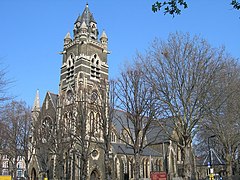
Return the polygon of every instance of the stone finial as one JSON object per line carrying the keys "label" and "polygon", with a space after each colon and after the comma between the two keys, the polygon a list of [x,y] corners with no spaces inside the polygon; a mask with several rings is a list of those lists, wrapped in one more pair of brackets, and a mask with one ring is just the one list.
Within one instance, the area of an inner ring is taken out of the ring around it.
{"label": "stone finial", "polygon": [[71,36],[69,32],[68,32],[65,37],[64,39],[71,39]]}
{"label": "stone finial", "polygon": [[72,43],[72,40],[69,32],[68,32],[65,37],[64,40],[64,45],[68,45],[71,41]]}
{"label": "stone finial", "polygon": [[100,38],[101,40],[103,38],[108,39],[107,35],[106,34],[105,30],[103,30],[103,31]]}

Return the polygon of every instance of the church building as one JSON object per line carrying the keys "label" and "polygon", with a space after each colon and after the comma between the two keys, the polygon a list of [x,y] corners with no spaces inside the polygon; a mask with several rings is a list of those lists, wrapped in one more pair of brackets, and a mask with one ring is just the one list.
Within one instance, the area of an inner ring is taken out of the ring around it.
{"label": "church building", "polygon": [[[134,179],[133,166],[134,161],[133,156],[133,150],[120,141],[118,137],[121,136],[123,129],[114,122],[110,125],[103,122],[104,118],[108,120],[108,86],[108,70],[109,70],[107,57],[109,53],[108,46],[108,38],[104,30],[99,34],[97,23],[87,4],[82,14],[78,16],[74,23],[73,34],[67,33],[64,39],[64,43],[62,53],[62,63],[60,75],[59,91],[57,95],[48,91],[41,106],[39,100],[39,93],[37,92],[32,111],[32,132],[30,136],[30,152],[31,160],[29,166],[29,176],[31,180],[41,180],[44,178],[51,180],[78,180],[82,179],[91,180],[102,180],[106,179],[106,168],[111,175],[111,178],[117,180]],[[155,171],[159,172],[165,170],[162,152],[146,146],[141,155],[140,179],[150,179],[150,172]],[[110,135],[110,146],[107,150],[105,144],[106,138],[104,134]],[[108,154],[108,167],[106,167],[106,151]],[[116,111],[119,116],[124,116],[124,112]]]}

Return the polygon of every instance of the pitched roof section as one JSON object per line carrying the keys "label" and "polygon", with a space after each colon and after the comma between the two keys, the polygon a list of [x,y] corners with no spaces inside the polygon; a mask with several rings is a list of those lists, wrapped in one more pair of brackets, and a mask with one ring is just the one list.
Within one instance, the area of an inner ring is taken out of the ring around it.
{"label": "pitched roof section", "polygon": [[128,124],[126,114],[125,112],[118,110],[114,110],[113,119],[113,124],[116,129],[117,130],[120,135],[121,133],[124,125],[126,127],[129,126],[134,126],[130,124]]}
{"label": "pitched roof section", "polygon": [[58,96],[57,94],[54,94],[50,92],[48,92],[49,95],[55,109],[57,108]]}
{"label": "pitched roof section", "polygon": [[[114,149],[114,151],[118,154],[134,155],[133,149],[125,144],[122,144],[112,143],[112,145]],[[147,147],[143,149],[142,155],[145,156],[156,156],[158,157],[162,155],[158,152],[149,147]]]}
{"label": "pitched roof section", "polygon": [[[226,164],[224,160],[217,154],[215,150],[211,148],[210,150],[211,158],[211,163],[213,166],[216,165],[224,165]],[[204,166],[208,166],[208,165],[210,161],[210,158],[209,153],[201,164],[201,162],[199,162],[197,163]]]}
{"label": "pitched roof section", "polygon": [[80,22],[81,22],[81,16],[79,15],[75,22],[75,23]]}
{"label": "pitched roof section", "polygon": [[[157,125],[154,124],[149,128],[147,134],[146,132],[146,136],[148,143],[154,144],[157,143],[161,143],[168,142],[170,139],[169,135],[172,135],[174,127],[173,122],[170,118],[166,119],[163,119],[159,120],[163,125],[164,128],[160,127],[158,123]],[[122,133],[123,127],[126,127],[132,131],[134,131],[134,126],[131,121],[127,119],[127,115],[126,112],[118,110],[114,110],[113,119],[113,124],[119,135]]]}
{"label": "pitched roof section", "polygon": [[[170,140],[170,136],[172,136],[174,132],[174,122],[169,118],[165,118],[167,119],[161,119],[159,120],[159,124],[154,125],[153,123],[146,135],[148,143],[149,142],[160,143],[164,143],[169,141]],[[160,122],[161,124],[163,126],[160,126]]]}

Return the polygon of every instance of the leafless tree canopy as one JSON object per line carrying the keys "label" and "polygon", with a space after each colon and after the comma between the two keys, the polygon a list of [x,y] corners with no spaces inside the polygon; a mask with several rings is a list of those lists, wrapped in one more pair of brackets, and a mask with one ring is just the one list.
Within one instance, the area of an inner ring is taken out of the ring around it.
{"label": "leafless tree canopy", "polygon": [[0,108],[5,104],[2,104],[8,100],[12,99],[12,97],[8,94],[8,90],[9,86],[12,82],[7,78],[7,75],[6,68],[4,68],[2,67],[2,63],[0,62],[1,69],[0,70]]}
{"label": "leafless tree canopy", "polygon": [[198,145],[201,147],[205,145],[206,147],[207,139],[212,135],[216,135],[212,141],[214,142],[214,148],[227,164],[227,175],[230,176],[232,175],[233,162],[236,161],[236,156],[238,152],[239,145],[240,139],[240,117],[239,110],[240,106],[239,101],[240,96],[239,92],[240,80],[240,69],[239,65],[235,60],[230,57],[224,62],[224,68],[219,72],[214,84],[210,92],[211,96],[215,96],[216,93],[222,95],[215,99],[214,103],[211,104],[211,108],[209,108],[209,112],[207,117],[203,121],[199,129],[200,129],[197,138],[202,145]]}
{"label": "leafless tree canopy", "polygon": [[183,151],[184,165],[184,176],[187,177],[193,176],[190,169],[190,159],[189,148],[191,144],[199,123],[207,114],[209,108],[219,95],[220,94],[208,95],[215,82],[219,71],[223,68],[223,60],[225,60],[225,54],[224,49],[214,49],[203,39],[196,36],[192,38],[189,34],[176,33],[170,35],[166,42],[157,39],[153,42],[146,55],[141,57],[145,70],[147,81],[153,89],[158,101],[158,105],[162,112],[160,119],[165,118],[172,122],[173,127],[175,128],[176,136],[175,138],[171,137]]}
{"label": "leafless tree canopy", "polygon": [[[58,170],[56,174],[60,178],[64,176],[62,169],[64,164],[67,172],[65,177],[69,178],[70,177],[84,179],[89,178],[88,169],[90,156],[94,153],[95,149],[100,148],[104,153],[104,162],[106,179],[111,179],[111,168],[110,159],[111,127],[111,123],[113,110],[110,101],[112,94],[107,81],[102,79],[97,83],[92,86],[84,86],[80,88],[78,93],[75,94],[71,103],[67,105],[63,105],[60,103],[62,114],[58,121],[58,129],[56,130],[58,143],[57,141],[56,146],[57,152],[55,152],[58,157],[59,165],[56,166]],[[74,162],[74,168],[70,169],[71,163]],[[76,172],[80,172],[79,177],[75,177]],[[63,102],[64,100],[59,101]]]}
{"label": "leafless tree canopy", "polygon": [[28,143],[29,143],[28,139],[30,130],[31,118],[30,114],[30,110],[23,101],[12,101],[4,106],[1,113],[0,120],[1,126],[0,130],[1,136],[1,147],[2,153],[8,156],[10,164],[12,174],[12,177],[17,177],[17,164],[20,160],[19,157],[22,157],[25,161],[25,162],[27,166],[29,161],[28,150]]}
{"label": "leafless tree canopy", "polygon": [[135,162],[133,166],[134,172],[135,173],[134,177],[138,180],[140,173],[139,167],[140,165],[140,157],[143,150],[146,147],[154,141],[147,142],[146,138],[148,133],[150,133],[152,124],[156,118],[157,108],[155,104],[155,99],[150,86],[146,83],[142,69],[142,67],[136,62],[133,66],[129,66],[122,72],[120,77],[116,83],[116,90],[115,90],[117,101],[116,99],[117,108],[124,112],[124,115],[116,118],[122,129],[122,133],[119,139],[133,149]]}

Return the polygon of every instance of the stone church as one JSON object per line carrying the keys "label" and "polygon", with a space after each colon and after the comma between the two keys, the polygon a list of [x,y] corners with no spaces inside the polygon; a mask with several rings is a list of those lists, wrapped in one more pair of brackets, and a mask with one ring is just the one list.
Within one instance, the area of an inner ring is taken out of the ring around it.
{"label": "stone church", "polygon": [[[134,162],[133,157],[133,150],[120,141],[118,137],[122,135],[122,128],[115,123],[112,124],[111,128],[107,125],[102,129],[101,117],[108,116],[108,111],[102,111],[97,108],[96,104],[106,105],[107,101],[108,87],[108,38],[104,30],[100,36],[97,24],[87,4],[83,12],[74,23],[73,36],[67,33],[64,39],[64,44],[62,53],[62,63],[60,76],[59,91],[57,95],[48,91],[41,106],[40,105],[38,92],[37,92],[32,111],[32,131],[30,135],[30,149],[29,178],[33,180],[48,178],[49,180],[56,179],[77,180],[86,175],[85,179],[94,180],[106,179],[105,154],[103,146],[104,142],[104,133],[110,134],[109,165],[112,179],[121,180],[130,179],[134,179],[134,175],[132,166]],[[163,157],[162,151],[148,147],[144,149],[141,155],[140,175],[142,179],[150,179],[150,171],[165,171],[165,161]],[[117,111],[114,113],[124,117],[124,112]],[[174,171],[177,168],[173,167]],[[105,98],[98,98],[100,96]]]}

